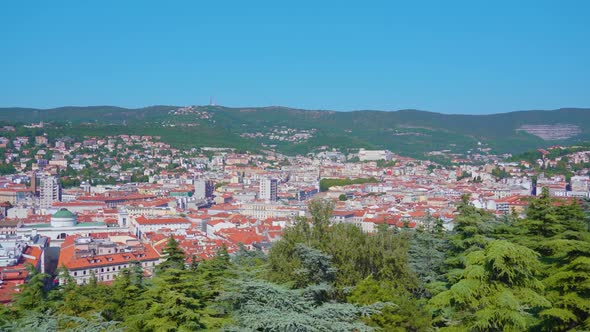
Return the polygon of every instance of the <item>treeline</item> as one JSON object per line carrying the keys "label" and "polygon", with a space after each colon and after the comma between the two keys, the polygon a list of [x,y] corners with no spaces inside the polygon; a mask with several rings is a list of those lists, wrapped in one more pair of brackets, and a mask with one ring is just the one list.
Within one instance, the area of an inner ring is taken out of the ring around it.
{"label": "treeline", "polygon": [[362,178],[352,179],[348,178],[344,179],[330,178],[325,178],[320,180],[320,191],[323,192],[328,191],[330,187],[338,186],[342,186],[358,184],[375,183],[379,183],[380,181],[373,177],[368,178]]}
{"label": "treeline", "polygon": [[70,282],[49,290],[43,274],[35,273],[11,307],[0,309],[1,330],[10,331],[191,331],[198,330],[221,331],[572,331],[590,330],[590,224],[583,208],[575,201],[569,204],[554,202],[545,190],[540,197],[532,200],[525,220],[512,215],[500,220],[488,212],[474,208],[466,196],[459,205],[454,230],[445,232],[442,221],[429,217],[421,229],[392,229],[382,224],[375,234],[364,233],[356,226],[347,224],[329,225],[334,203],[318,200],[310,203],[310,218],[299,218],[268,253],[242,250],[230,257],[222,247],[215,258],[201,262],[186,258],[172,238],[165,248],[166,259],[157,269],[154,278],[144,279],[139,266],[124,270],[110,287],[93,281],[85,285],[77,286]]}

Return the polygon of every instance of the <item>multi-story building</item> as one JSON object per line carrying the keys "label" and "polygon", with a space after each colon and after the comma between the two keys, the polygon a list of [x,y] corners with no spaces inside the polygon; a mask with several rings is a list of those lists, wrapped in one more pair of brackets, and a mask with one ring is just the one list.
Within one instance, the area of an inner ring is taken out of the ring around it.
{"label": "multi-story building", "polygon": [[297,206],[286,206],[282,204],[278,203],[258,202],[248,202],[242,204],[239,210],[239,213],[245,216],[250,216],[261,220],[269,218],[292,218],[298,216],[304,216],[307,208],[304,204]]}
{"label": "multi-story building", "polygon": [[35,144],[38,145],[46,145],[48,144],[48,140],[47,137],[43,136],[36,136],[35,139]]}
{"label": "multi-story building", "polygon": [[370,150],[360,149],[358,153],[359,160],[362,161],[368,161],[387,160],[391,160],[393,156],[392,153],[386,150]]}
{"label": "multi-story building", "polygon": [[29,277],[28,265],[31,264],[38,272],[46,273],[45,267],[46,259],[45,252],[49,244],[49,239],[38,235],[31,237],[25,237],[13,234],[3,234],[0,238],[0,305],[12,303],[13,298],[20,290],[21,285],[25,283]]}
{"label": "multi-story building", "polygon": [[[134,264],[138,264],[146,274],[151,275],[160,261],[160,256],[151,245],[142,243],[136,238],[127,234],[106,234],[91,234],[91,236],[82,236],[76,235],[67,237],[61,247],[58,265],[60,267],[64,266],[77,284],[88,283],[94,276],[98,282],[108,282],[113,280],[123,268],[131,268]],[[64,278],[60,278],[60,284],[65,282]]]}
{"label": "multi-story building", "polygon": [[195,190],[194,197],[197,199],[207,199],[212,197],[213,195],[214,186],[212,181],[211,180],[201,179],[196,179],[195,182]]}
{"label": "multi-story building", "polygon": [[156,232],[163,228],[168,229],[173,231],[188,230],[191,226],[191,222],[184,218],[180,217],[170,217],[148,218],[142,215],[138,217],[131,221],[130,228],[133,233],[140,239],[144,233],[149,232]]}
{"label": "multi-story building", "polygon": [[58,178],[54,176],[44,176],[40,178],[40,182],[39,191],[40,195],[39,200],[41,209],[50,209],[53,203],[61,200],[61,188],[58,181]]}
{"label": "multi-story building", "polygon": [[16,205],[20,202],[28,199],[32,197],[32,189],[24,187],[18,187],[16,188],[0,188],[0,202],[8,202],[12,205]]}
{"label": "multi-story building", "polygon": [[277,201],[278,197],[277,191],[278,189],[278,183],[277,179],[269,178],[265,178],[260,180],[259,198],[268,201]]}

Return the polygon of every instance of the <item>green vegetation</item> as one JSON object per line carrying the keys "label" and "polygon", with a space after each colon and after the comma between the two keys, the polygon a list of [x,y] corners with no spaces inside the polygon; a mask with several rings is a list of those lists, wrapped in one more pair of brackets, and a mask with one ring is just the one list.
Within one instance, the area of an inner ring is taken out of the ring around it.
{"label": "green vegetation", "polygon": [[[585,143],[574,146],[550,149],[548,154],[545,155],[543,165],[539,165],[536,160],[543,159],[542,153],[535,151],[530,151],[513,157],[509,160],[516,161],[528,161],[537,172],[543,172],[546,176],[563,175],[568,181],[576,172],[586,168],[590,168],[590,163],[581,162],[576,164],[570,162],[567,155],[577,152],[590,150],[590,144]],[[549,165],[548,161],[553,161],[557,158],[561,158],[555,165]]]}
{"label": "green vegetation", "polygon": [[[18,128],[14,135],[48,133],[50,139],[62,134],[70,136],[131,134],[161,136],[164,141],[180,148],[208,146],[232,147],[242,150],[257,150],[263,144],[276,146],[276,150],[289,154],[307,153],[324,146],[345,150],[349,148],[387,149],[410,157],[426,158],[425,152],[447,150],[453,153],[465,153],[478,147],[478,142],[483,142],[496,153],[520,153],[540,147],[545,147],[555,144],[575,144],[590,139],[590,116],[587,109],[563,109],[552,111],[534,111],[505,113],[490,115],[450,115],[412,110],[405,110],[393,112],[367,111],[341,112],[301,110],[282,107],[244,108],[232,108],[217,106],[202,106],[194,108],[196,113],[175,115],[176,106],[155,106],[137,109],[130,109],[109,106],[67,107],[44,110],[20,108],[0,108],[0,121],[4,120],[6,124],[26,123],[43,119],[51,124],[42,129],[37,128],[25,130]],[[565,122],[579,126],[582,133],[565,141],[547,141],[519,130],[522,125],[549,124],[562,124]],[[268,133],[281,126],[299,130],[314,130],[313,136],[307,140],[299,142],[274,140],[267,137],[247,138],[241,134],[256,133]],[[451,163],[446,157],[436,156],[438,162]],[[200,117],[200,113],[207,113],[208,117]]]}
{"label": "green vegetation", "polygon": [[466,171],[462,171],[461,175],[457,177],[457,181],[459,181],[466,178],[471,178],[472,174],[471,173]]}
{"label": "green vegetation", "polygon": [[503,168],[497,167],[493,169],[491,173],[492,175],[493,176],[500,180],[503,179],[507,178],[509,177],[509,173]]}
{"label": "green vegetation", "polygon": [[12,164],[8,163],[0,163],[0,175],[4,175],[17,173],[16,172],[16,170]]}
{"label": "green vegetation", "polygon": [[394,160],[387,161],[383,160],[379,160],[376,162],[377,166],[378,167],[382,168],[389,167],[393,167],[396,165],[396,161]]}
{"label": "green vegetation", "polygon": [[193,331],[433,331],[581,331],[590,329],[590,212],[576,202],[555,204],[545,189],[540,197],[532,199],[524,219],[513,216],[499,222],[494,215],[471,206],[466,195],[458,205],[454,231],[444,231],[442,221],[427,216],[424,225],[415,230],[380,225],[374,234],[368,234],[351,224],[329,225],[334,205],[332,201],[315,200],[309,204],[311,218],[298,218],[266,255],[259,251],[246,251],[242,246],[232,258],[222,246],[214,259],[206,261],[187,260],[174,239],[170,238],[165,249],[165,261],[157,268],[154,278],[145,279],[138,263],[121,271],[112,285],[99,284],[94,277],[89,284],[77,286],[61,267],[59,275],[70,282],[48,289],[49,276],[31,270],[31,277],[12,306],[0,308],[0,330],[7,331]]}
{"label": "green vegetation", "polygon": [[369,178],[359,178],[352,180],[348,178],[344,179],[340,179],[326,178],[320,180],[320,191],[324,192],[329,190],[329,188],[336,186],[344,186],[358,184],[375,183],[379,183],[379,181],[373,177]]}

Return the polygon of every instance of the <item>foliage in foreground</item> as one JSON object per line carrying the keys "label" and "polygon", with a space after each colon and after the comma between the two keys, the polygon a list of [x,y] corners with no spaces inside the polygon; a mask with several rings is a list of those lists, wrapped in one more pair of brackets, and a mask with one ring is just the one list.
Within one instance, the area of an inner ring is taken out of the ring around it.
{"label": "foliage in foreground", "polygon": [[165,262],[158,267],[153,278],[145,279],[139,265],[123,270],[111,286],[100,284],[94,278],[89,284],[77,286],[70,282],[50,290],[47,287],[49,276],[31,271],[31,278],[12,306],[0,308],[0,326],[3,331],[195,331],[433,331],[577,331],[590,329],[590,220],[578,203],[555,203],[545,191],[540,197],[532,200],[525,219],[509,218],[500,222],[491,215],[468,204],[467,197],[459,203],[454,232],[444,232],[440,222],[430,218],[424,227],[417,230],[380,228],[375,234],[366,234],[353,225],[329,225],[333,204],[325,201],[315,201],[310,204],[311,217],[298,220],[271,249],[269,254],[241,249],[231,258],[223,247],[214,259],[189,264],[173,238],[167,242]]}

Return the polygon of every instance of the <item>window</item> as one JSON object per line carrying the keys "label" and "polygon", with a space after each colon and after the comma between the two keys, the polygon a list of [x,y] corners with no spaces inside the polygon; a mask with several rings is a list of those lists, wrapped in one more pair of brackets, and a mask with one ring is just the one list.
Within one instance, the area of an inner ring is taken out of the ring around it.
{"label": "window", "polygon": [[101,268],[101,272],[104,272],[104,268]]}
{"label": "window", "polygon": [[86,270],[84,270],[83,273],[83,275],[86,275]]}
{"label": "window", "polygon": [[73,272],[75,273],[72,275],[77,276],[77,272]]}

